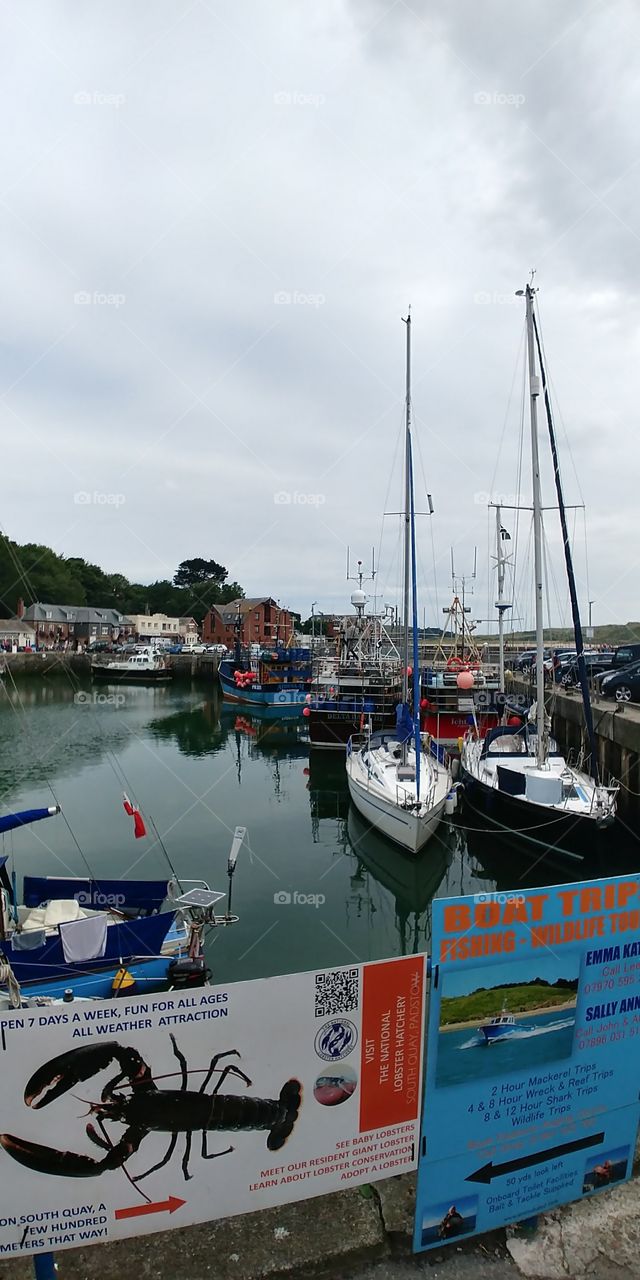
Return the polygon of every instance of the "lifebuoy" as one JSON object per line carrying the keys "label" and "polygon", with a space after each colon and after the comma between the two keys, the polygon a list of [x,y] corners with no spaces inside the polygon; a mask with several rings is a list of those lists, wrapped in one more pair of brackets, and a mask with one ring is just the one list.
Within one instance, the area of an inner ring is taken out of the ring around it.
{"label": "lifebuoy", "polygon": [[463,659],[455,655],[451,655],[447,662],[447,669],[452,670],[458,670],[463,668],[464,664]]}

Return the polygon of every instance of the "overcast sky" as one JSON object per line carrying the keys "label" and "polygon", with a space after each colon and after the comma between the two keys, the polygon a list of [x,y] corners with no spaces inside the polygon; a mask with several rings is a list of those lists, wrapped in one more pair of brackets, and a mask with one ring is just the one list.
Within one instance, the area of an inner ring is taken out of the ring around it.
{"label": "overcast sky", "polygon": [[[213,556],[252,594],[269,594],[303,612],[347,606],[346,547],[365,559],[380,545],[381,513],[400,508],[399,436],[403,409],[405,332],[399,318],[412,306],[418,510],[431,492],[436,514],[419,522],[421,607],[432,624],[450,594],[450,545],[458,573],[470,573],[478,546],[474,615],[487,617],[488,496],[517,494],[523,306],[513,295],[535,267],[549,370],[557,398],[568,502],[586,502],[588,580],[583,516],[575,515],[581,602],[594,599],[594,623],[638,618],[639,143],[638,9],[631,1],[459,0],[450,6],[417,0],[327,0],[319,6],[255,0],[88,4],[60,0],[3,6],[2,73],[4,117],[0,204],[2,276],[1,328],[3,455],[0,520],[11,538],[43,542],[144,582],[170,576],[185,556]],[[387,518],[377,599],[396,600],[398,521]],[[557,588],[550,591],[553,620],[566,616],[557,532],[550,514],[548,535]],[[520,492],[529,501],[530,477],[526,448]],[[522,516],[520,551],[524,571],[528,533]],[[529,597],[523,589],[518,608],[527,621]]]}

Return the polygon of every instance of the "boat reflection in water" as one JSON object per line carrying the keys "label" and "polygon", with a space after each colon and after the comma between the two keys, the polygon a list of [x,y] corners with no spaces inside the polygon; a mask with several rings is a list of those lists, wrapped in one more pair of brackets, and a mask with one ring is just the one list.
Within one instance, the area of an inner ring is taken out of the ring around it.
{"label": "boat reflection in water", "polygon": [[220,709],[220,723],[223,728],[237,739],[238,735],[245,737],[253,751],[266,754],[272,754],[277,751],[283,759],[300,758],[308,754],[308,741],[305,723],[296,712],[286,714],[270,707],[232,708],[222,703]]}
{"label": "boat reflection in water", "polygon": [[388,894],[378,892],[382,887],[394,899],[395,921],[400,940],[400,953],[404,955],[431,950],[431,902],[442,887],[445,895],[456,891],[448,883],[455,852],[455,841],[448,823],[442,823],[429,845],[428,856],[419,858],[399,852],[398,847],[368,825],[352,805],[347,820],[347,850],[358,862],[351,876],[353,890],[362,894],[363,900],[378,904],[376,909],[389,909]]}
{"label": "boat reflection in water", "polygon": [[311,817],[312,837],[314,844],[323,843],[321,824],[325,822],[336,824],[332,835],[342,853],[348,852],[346,824],[350,802],[343,754],[329,752],[320,754],[311,750],[305,774],[308,778],[308,787]]}
{"label": "boat reflection in water", "polygon": [[518,832],[489,828],[485,816],[475,813],[465,800],[460,815],[454,821],[466,846],[471,877],[479,883],[473,892],[478,892],[480,881],[498,891],[516,891],[520,888],[535,888],[552,884],[572,883],[577,880],[603,878],[613,875],[628,874],[640,868],[640,845],[634,832],[621,828],[615,849],[604,849],[599,841],[585,842],[582,853],[570,853],[567,849],[540,842],[538,846],[532,844],[531,838],[518,837]]}
{"label": "boat reflection in water", "polygon": [[455,828],[443,821],[429,846],[428,855],[421,857],[406,855],[396,845],[367,823],[350,801],[343,758],[331,753],[311,753],[307,770],[312,836],[315,845],[331,846],[337,861],[347,857],[351,865],[345,904],[347,926],[356,919],[369,921],[372,931],[397,935],[399,941],[398,954],[409,954],[430,949],[431,932],[430,905],[434,896],[451,896],[465,891],[466,866],[463,857],[463,845]]}

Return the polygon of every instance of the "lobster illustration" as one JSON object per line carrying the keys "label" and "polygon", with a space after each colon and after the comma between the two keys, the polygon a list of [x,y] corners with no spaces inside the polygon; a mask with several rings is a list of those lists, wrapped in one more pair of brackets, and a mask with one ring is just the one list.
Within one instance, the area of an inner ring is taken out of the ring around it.
{"label": "lobster illustration", "polygon": [[[267,1147],[272,1152],[280,1149],[291,1135],[303,1100],[301,1082],[292,1078],[284,1084],[277,1100],[220,1093],[220,1088],[229,1075],[241,1079],[248,1088],[252,1080],[234,1063],[217,1064],[240,1053],[234,1049],[214,1054],[199,1090],[189,1090],[187,1061],[170,1032],[173,1052],[179,1063],[181,1082],[180,1089],[158,1089],[149,1067],[135,1048],[123,1046],[115,1040],[92,1046],[82,1046],[58,1055],[35,1071],[27,1083],[24,1096],[26,1105],[40,1110],[80,1083],[117,1062],[118,1072],[103,1088],[100,1102],[90,1103],[90,1114],[96,1117],[97,1129],[90,1121],[86,1126],[87,1137],[106,1153],[102,1159],[71,1151],[63,1151],[6,1133],[0,1134],[0,1145],[13,1159],[36,1172],[73,1177],[91,1177],[121,1167],[134,1185],[169,1163],[181,1133],[186,1135],[182,1166],[185,1181],[190,1179],[189,1164],[193,1132],[201,1132],[201,1158],[210,1159],[231,1153],[233,1146],[209,1153],[207,1136],[210,1131],[268,1130]],[[151,1131],[172,1135],[163,1159],[132,1179],[124,1166]],[[125,1132],[113,1143],[105,1127],[107,1122],[125,1124]],[[215,1072],[220,1076],[210,1093],[205,1092]]]}

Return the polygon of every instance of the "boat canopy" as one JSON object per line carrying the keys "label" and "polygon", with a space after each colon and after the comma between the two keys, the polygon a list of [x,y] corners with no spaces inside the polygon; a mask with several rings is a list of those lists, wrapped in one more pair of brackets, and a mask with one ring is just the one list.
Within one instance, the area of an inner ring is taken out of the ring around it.
{"label": "boat canopy", "polygon": [[522,743],[527,741],[527,728],[526,723],[519,726],[501,725],[495,727],[488,732],[484,740],[481,755],[481,757],[485,757],[488,753],[493,742],[501,738],[509,736],[515,739],[518,744],[518,754],[522,751]]}
{"label": "boat canopy", "polygon": [[23,883],[23,904],[28,907],[37,907],[52,900],[77,900],[80,905],[95,909],[114,909],[123,913],[150,914],[158,912],[167,896],[168,879],[159,880],[99,879],[75,877],[51,877],[25,875]]}

